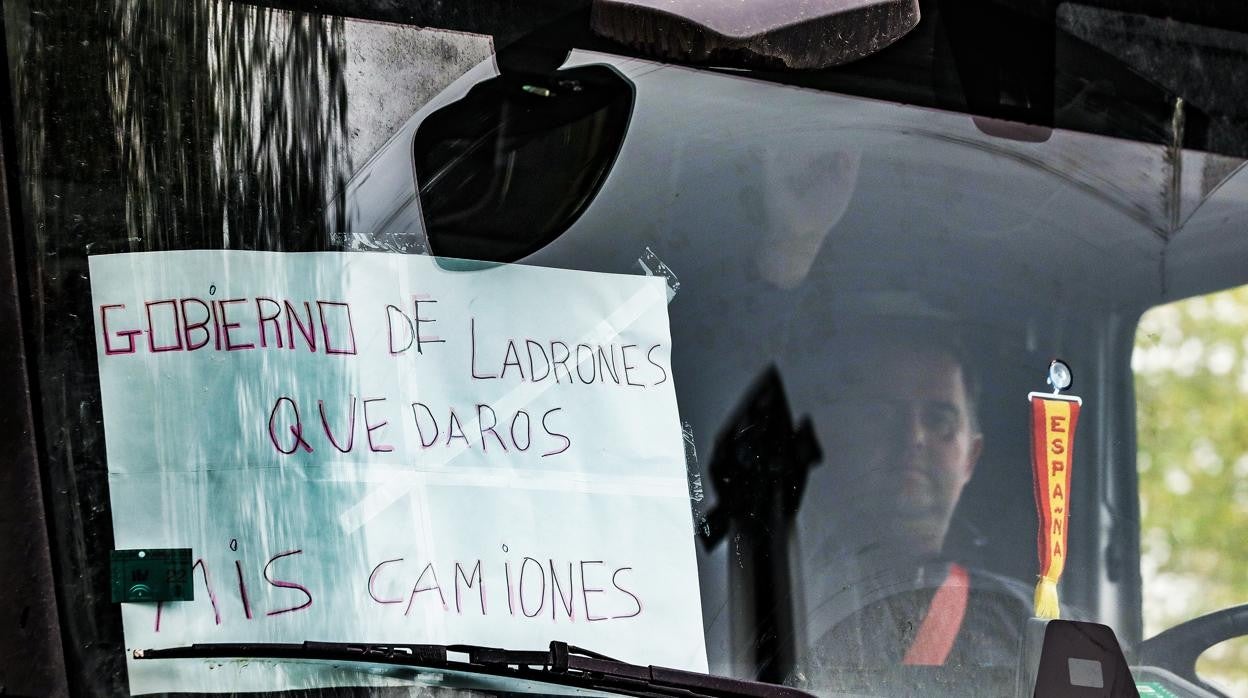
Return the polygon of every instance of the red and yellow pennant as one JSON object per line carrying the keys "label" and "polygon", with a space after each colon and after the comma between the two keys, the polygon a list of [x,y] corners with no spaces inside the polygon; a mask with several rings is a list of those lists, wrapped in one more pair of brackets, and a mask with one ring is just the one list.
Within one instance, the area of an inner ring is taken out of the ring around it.
{"label": "red and yellow pennant", "polygon": [[1063,571],[1067,554],[1067,533],[1074,434],[1082,399],[1074,396],[1038,393],[1027,395],[1032,405],[1032,458],[1036,503],[1039,523],[1038,538],[1038,551],[1040,566],[1040,578],[1036,588],[1034,615],[1040,618],[1055,619],[1061,615],[1056,586]]}

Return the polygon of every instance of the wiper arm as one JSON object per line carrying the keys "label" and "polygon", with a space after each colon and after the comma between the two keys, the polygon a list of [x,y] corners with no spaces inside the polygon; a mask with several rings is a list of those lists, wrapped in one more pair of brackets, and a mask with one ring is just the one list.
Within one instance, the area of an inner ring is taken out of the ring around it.
{"label": "wiper arm", "polygon": [[[436,670],[441,669],[530,680],[644,696],[711,696],[725,698],[744,696],[759,698],[809,698],[810,694],[788,687],[661,667],[630,664],[554,640],[547,651],[510,650],[472,645],[385,644],[334,642],[274,643],[203,643],[165,649],[138,649],[133,652],[134,659],[213,658],[265,658],[361,662]],[[452,658],[451,654],[466,655],[466,659]]]}

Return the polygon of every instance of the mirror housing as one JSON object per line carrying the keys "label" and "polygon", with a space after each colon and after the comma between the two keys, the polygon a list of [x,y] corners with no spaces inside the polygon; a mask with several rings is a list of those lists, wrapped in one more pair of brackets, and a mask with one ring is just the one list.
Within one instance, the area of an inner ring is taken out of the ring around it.
{"label": "mirror housing", "polygon": [[589,205],[605,181],[622,146],[633,110],[634,85],[609,66],[593,65],[555,70],[558,53],[533,52],[498,58],[502,74],[476,85],[461,99],[434,112],[419,125],[412,145],[419,204],[431,255],[497,262],[514,262],[542,248],[567,230]]}

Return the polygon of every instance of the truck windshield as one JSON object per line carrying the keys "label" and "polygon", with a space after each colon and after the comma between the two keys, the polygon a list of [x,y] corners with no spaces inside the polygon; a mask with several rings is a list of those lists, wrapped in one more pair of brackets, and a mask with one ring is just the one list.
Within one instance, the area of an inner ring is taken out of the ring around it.
{"label": "truck windshield", "polygon": [[4,0],[7,71],[4,151],[13,302],[8,328],[27,429],[11,439],[25,484],[4,491],[31,537],[10,592],[24,604],[21,642],[39,661],[0,668],[0,694],[408,695],[407,691],[647,693],[640,674],[606,686],[550,679],[555,658],[435,671],[365,667],[334,657],[134,653],[195,645],[467,646],[531,651],[566,642],[640,668],[743,680],[711,688],[764,696],[767,683],[820,695],[1031,695],[1045,623],[1053,617],[1103,626],[1124,650],[1123,668],[1075,653],[1060,675],[1076,687],[1200,696],[1246,691],[1248,434],[1243,428],[1248,199],[1245,24],[1232,13],[1168,3],[861,2],[861,14],[830,8],[798,21],[774,6],[757,16],[654,11],[654,2],[553,2],[519,15],[494,2],[433,11],[422,3],[164,2],[153,0]]}

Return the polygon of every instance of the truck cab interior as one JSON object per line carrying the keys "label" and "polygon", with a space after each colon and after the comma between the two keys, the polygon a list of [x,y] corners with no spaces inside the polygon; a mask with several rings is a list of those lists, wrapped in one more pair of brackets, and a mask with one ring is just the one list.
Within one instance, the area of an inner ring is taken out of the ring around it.
{"label": "truck cab interior", "polygon": [[[769,42],[730,27],[598,1],[476,4],[262,0],[170,15],[143,0],[115,0],[131,11],[101,19],[5,0],[9,106],[4,118],[16,321],[9,336],[26,355],[36,499],[52,608],[38,640],[74,695],[125,693],[122,624],[106,593],[111,526],[86,266],[89,254],[199,248],[435,255],[451,271],[505,263],[666,278],[673,375],[686,440],[691,511],[710,673],[779,684],[828,695],[1020,695],[1018,657],[919,667],[879,666],[821,654],[833,598],[870,598],[884,577],[852,576],[833,512],[844,505],[852,452],[845,441],[884,420],[863,402],[834,412],[862,362],[887,349],[877,330],[902,325],[917,347],[955,345],[981,443],[937,554],[1028,598],[1039,574],[1028,393],[1051,391],[1044,378],[1053,358],[1069,364],[1082,402],[1070,483],[1068,555],[1060,585],[1063,616],[1109,626],[1124,650],[1139,695],[1231,695],[1248,685],[1242,670],[1202,675],[1196,661],[1214,646],[1247,663],[1248,601],[1243,547],[1196,547],[1219,560],[1189,571],[1160,549],[1245,536],[1248,472],[1237,458],[1248,363],[1248,303],[1233,290],[1248,284],[1248,100],[1248,24],[1231,8],[1152,0],[1023,3],[1008,1],[890,3],[875,29],[883,46],[864,58],[834,49],[835,20],[781,23]],[[458,61],[442,87],[398,120],[366,160],[335,169],[348,114],[332,81],[270,81],[269,110],[203,127],[191,95],[205,94],[221,59],[187,58],[180,42],[246,22],[271,23],[270,34],[313,26],[323,42],[344,41],[343,23],[383,23],[419,37],[477,35],[491,44],[484,61]],[[66,94],[56,81],[94,48],[69,41],[84,36],[115,47],[109,65],[88,66],[113,92]],[[1174,323],[1190,298],[1227,322],[1216,338],[1194,339]],[[180,78],[147,76],[124,56],[154,50],[146,35],[186,71]],[[1172,497],[1206,487],[1226,514],[1193,517]],[[254,173],[221,172],[234,150],[276,153]],[[32,670],[13,679],[38,694],[58,680]],[[275,118],[273,144],[250,131]],[[1206,590],[1214,608],[1181,602]],[[190,190],[218,186],[219,202]],[[1149,608],[1158,598],[1174,598],[1169,611]],[[1167,403],[1187,409],[1167,423]]]}

